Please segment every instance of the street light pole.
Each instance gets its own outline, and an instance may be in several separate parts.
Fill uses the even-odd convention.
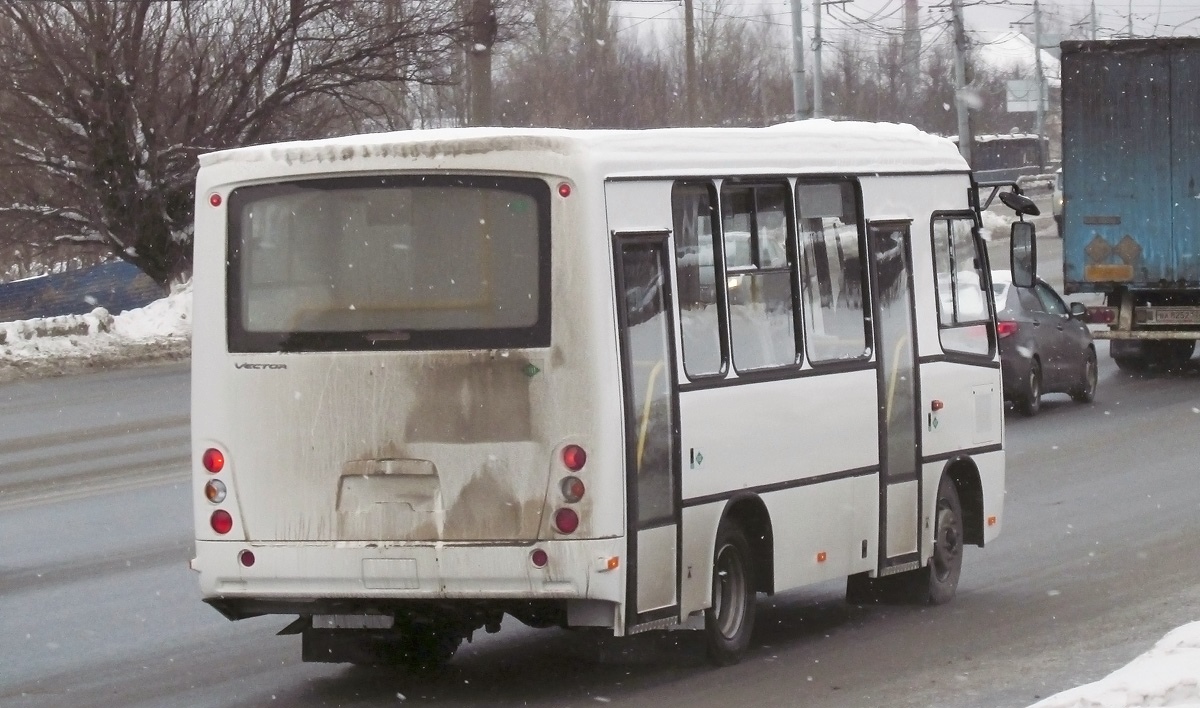
[[[793,93],[794,115],[796,120],[802,120],[808,117],[808,108],[806,92],[806,84],[804,72],[803,33],[802,0],[791,0],[791,10],[793,29],[792,41],[793,57]]]

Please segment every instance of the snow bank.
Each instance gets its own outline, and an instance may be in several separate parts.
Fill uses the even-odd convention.
[[[1200,708],[1200,621],[1185,625],[1170,632],[1149,651],[1099,681],[1065,691],[1035,704],[1029,708],[1146,708],[1150,707],[1185,708]]]
[[[97,308],[88,314],[0,323],[0,382],[29,376],[58,375],[102,368],[160,361],[186,359],[190,354],[192,289],[190,282],[173,289],[171,294],[144,307],[113,316],[103,308]]]

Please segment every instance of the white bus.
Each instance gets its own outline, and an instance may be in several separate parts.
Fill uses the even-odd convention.
[[[881,594],[940,604],[955,594],[964,544],[984,546],[1000,531],[1004,490],[1003,406],[990,283],[973,179],[953,144],[907,126],[811,121],[767,128],[604,131],[461,129],[401,132],[235,149],[203,156],[197,182],[192,403],[196,559],[203,599],[231,620],[272,613],[299,616],[284,631],[301,634],[304,660],[437,664],[480,628],[496,632],[505,613],[531,626],[602,627],[619,636],[674,626],[704,630],[710,658],[725,665],[745,654],[754,624],[756,596],[844,577],[852,600]]]

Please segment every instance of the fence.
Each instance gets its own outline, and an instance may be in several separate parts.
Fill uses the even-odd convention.
[[[89,268],[27,279],[0,285],[0,322],[87,313],[98,307],[103,307],[113,314],[143,306],[165,295],[164,290],[134,266],[121,260]]]

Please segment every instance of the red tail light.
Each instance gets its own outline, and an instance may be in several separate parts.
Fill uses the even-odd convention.
[[[565,447],[562,452],[562,457],[563,463],[570,471],[575,472],[581,470],[586,463],[587,457],[586,451],[579,445],[572,444]]]
[[[999,338],[1010,336],[1016,332],[1018,327],[1017,323],[1014,321],[997,321],[997,334]]]
[[[231,515],[225,510],[218,509],[214,511],[210,519],[211,526],[215,532],[222,535],[231,532],[233,525],[233,521]]]
[[[223,469],[225,462],[224,454],[221,451],[214,448],[210,448],[203,453],[202,460],[202,464],[207,471],[214,474],[219,472]]]
[[[568,508],[562,508],[555,513],[554,522],[556,529],[563,534],[568,534],[572,533],[578,528],[579,522],[578,514],[572,509]]]
[[[1087,308],[1086,322],[1100,324],[1111,324],[1117,320],[1117,313],[1115,308],[1104,306],[1092,306]]]

